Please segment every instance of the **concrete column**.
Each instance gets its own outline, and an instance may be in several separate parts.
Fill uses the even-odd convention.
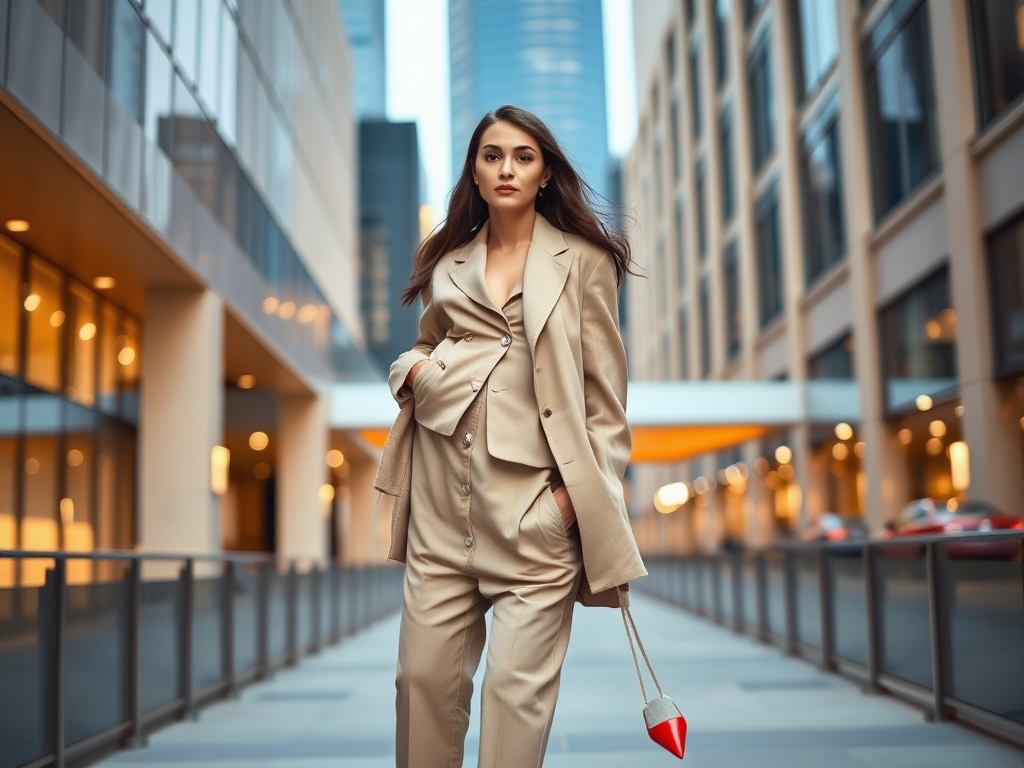
[[[952,303],[957,315],[957,355],[963,407],[962,432],[970,450],[971,497],[986,498],[1005,510],[1016,510],[1024,493],[1024,479],[1021,475],[1019,425],[1012,417],[1014,389],[994,379],[993,341],[981,210],[979,206],[982,198],[972,144],[976,128],[975,94],[967,7],[964,0],[930,4],[932,50],[950,52],[934,58],[936,82],[947,84],[937,89],[938,121],[946,201]]]
[[[288,395],[280,398],[278,441],[277,508],[277,554],[283,558],[299,558],[319,563],[326,562],[329,544],[327,506],[320,499],[320,488],[328,480],[326,458],[329,447],[329,425],[327,399],[318,395]]]
[[[860,395],[860,433],[865,444],[863,463],[866,480],[865,521],[872,532],[877,532],[886,521],[894,517],[906,500],[906,463],[902,452],[892,446],[893,436],[884,416],[884,395],[882,385],[873,257],[868,241],[874,227],[871,194],[870,156],[868,148],[861,62],[857,0],[837,0],[837,14],[839,21],[839,53],[838,60],[842,105],[840,120],[840,133],[847,257],[849,263],[855,345],[854,360]]]
[[[223,409],[224,393],[222,380],[223,308],[221,299],[206,289],[153,289],[146,293],[139,433],[139,546],[145,550],[196,553],[209,553],[221,550],[219,499],[211,490],[211,450],[223,440]]]
[[[394,499],[390,496],[382,495],[373,487],[378,461],[376,457],[353,459],[346,483],[352,498],[351,511],[347,528],[347,537],[343,544],[343,557],[346,564],[362,565],[384,563],[390,546],[390,520]],[[382,520],[387,523],[382,536],[381,531]]]

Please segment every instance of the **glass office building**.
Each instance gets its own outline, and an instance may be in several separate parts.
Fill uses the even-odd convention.
[[[335,4],[249,3],[221,0],[0,0],[0,163],[5,170],[0,202],[0,548],[82,549],[140,546],[202,552],[228,547],[268,549],[324,557],[329,537],[321,518],[319,493],[329,476],[324,459],[330,437],[322,384],[336,376],[373,376],[365,355],[359,301],[355,139],[348,46]],[[278,444],[299,445],[298,454],[277,450]]]
[[[382,120],[386,113],[386,49],[384,0],[336,0],[343,18],[352,56],[352,64],[354,72],[354,107],[356,115],[362,120]]]
[[[481,116],[503,104],[514,104],[537,114],[552,129],[575,164],[598,194],[609,199],[609,162],[601,4],[600,0],[564,0],[557,2],[449,0],[453,178],[461,173],[470,137]]]
[[[679,513],[688,547],[737,537],[757,546],[810,524],[823,512],[863,516],[875,532],[913,498],[985,499],[1013,515],[1024,515],[1024,236],[1024,2],[979,0],[950,4],[934,0],[769,0],[702,0],[635,12],[640,108],[639,133],[624,172],[626,199],[638,201],[633,253],[652,279],[627,281],[632,379],[825,379],[858,384],[860,418],[852,424],[803,423],[716,453],[693,456],[675,466],[635,468],[633,492],[638,534],[650,551],[665,546],[651,500],[655,489],[666,481],[703,479],[697,498]],[[716,479],[738,456],[751,471],[741,491]]]

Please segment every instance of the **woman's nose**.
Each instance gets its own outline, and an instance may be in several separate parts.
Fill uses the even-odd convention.
[[[513,172],[512,171],[512,166],[511,159],[505,158],[502,163],[499,172],[503,178],[511,177]]]

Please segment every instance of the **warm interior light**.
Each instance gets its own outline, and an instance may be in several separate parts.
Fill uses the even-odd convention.
[[[93,287],[98,290],[108,290],[114,288],[116,284],[115,278],[110,276],[101,276],[95,278],[93,281]]]
[[[937,455],[941,453],[943,449],[943,444],[940,438],[936,437],[931,437],[926,444],[926,451],[931,455]]]
[[[929,433],[934,437],[941,437],[946,434],[947,430],[946,424],[941,420],[933,420],[929,425]]]
[[[96,324],[88,322],[81,326],[78,333],[80,339],[84,341],[90,340],[95,336],[96,330]]]
[[[792,459],[792,451],[787,445],[781,445],[776,450],[774,455],[777,461],[781,464],[788,464]]]
[[[253,450],[260,451],[264,450],[269,445],[269,438],[267,434],[261,431],[255,431],[250,436],[248,441],[249,445]]]
[[[263,302],[262,306],[263,310],[266,314],[272,314],[277,311],[279,304],[279,300],[275,297],[271,296],[266,298]]]
[[[912,431],[908,428],[900,429],[897,435],[899,442],[903,445],[909,445],[913,440],[913,435]]]
[[[959,504],[958,499],[952,498],[947,501],[946,506],[947,511],[954,512],[958,509]]]
[[[254,475],[257,479],[262,480],[266,479],[271,475],[271,467],[266,463],[260,462],[254,468]]]
[[[676,482],[661,487],[655,494],[654,499],[655,508],[661,513],[666,514],[673,512],[688,501],[690,497],[690,491],[686,483],[680,482]]]
[[[72,499],[64,497],[60,501],[59,506],[62,524],[66,527],[69,527],[74,521],[74,504]]]
[[[317,309],[315,305],[309,304],[299,308],[297,315],[297,321],[303,325],[311,323],[316,317],[317,313]]]
[[[31,475],[38,473],[40,466],[40,462],[36,459],[32,457],[26,459],[24,466],[26,473]]]
[[[63,311],[58,310],[51,314],[50,321],[50,325],[55,328],[62,326],[66,317]]]
[[[118,353],[118,362],[123,366],[129,366],[135,359],[135,351],[133,348],[126,346]]]
[[[84,460],[84,455],[82,451],[77,449],[71,449],[67,454],[67,463],[71,466],[76,467],[81,465]]]
[[[794,468],[792,464],[782,464],[778,470],[778,474],[782,479],[787,481],[793,478],[795,472]]]
[[[27,311],[31,312],[36,310],[39,306],[41,302],[41,297],[37,294],[32,293],[27,296],[24,301],[24,306]]]
[[[853,435],[853,429],[848,423],[842,422],[837,424],[834,431],[837,438],[841,440],[849,440]]]
[[[961,404],[955,407],[954,412],[957,417],[963,417],[965,410],[964,406]]]
[[[325,484],[320,487],[319,496],[321,502],[328,503],[334,499],[335,489],[333,485],[329,484]]]
[[[237,382],[237,386],[241,389],[251,389],[255,386],[256,382],[255,376],[251,374],[243,374],[238,377]]]
[[[839,461],[843,461],[846,460],[849,454],[849,447],[844,443],[836,443],[832,449],[832,453],[835,459]]]
[[[6,221],[5,226],[10,232],[19,233],[29,231],[29,224],[26,220],[18,219],[13,219]]]
[[[326,461],[329,467],[336,469],[344,463],[345,458],[342,452],[336,449],[331,449],[326,456]]]
[[[915,400],[915,404],[920,411],[926,411],[932,408],[933,404],[932,398],[926,394],[920,394]]]
[[[954,489],[958,491],[965,491],[970,485],[969,451],[967,442],[962,441],[957,441],[950,444],[949,449],[949,454],[951,465],[951,482]]]
[[[280,304],[277,311],[280,318],[286,320],[292,319],[296,313],[296,306],[294,302],[287,301]]]
[[[227,492],[228,485],[228,474],[230,459],[230,450],[223,446],[217,445],[212,448],[211,453],[211,489],[213,493],[219,496]]]
[[[1024,53],[1024,5],[1017,7],[1016,14],[1017,40],[1018,47]]]

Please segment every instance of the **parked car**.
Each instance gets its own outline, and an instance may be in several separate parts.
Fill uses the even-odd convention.
[[[804,542],[824,541],[835,542],[845,542],[863,540],[866,536],[866,529],[862,517],[852,516],[843,516],[830,512],[825,512],[820,514],[814,523],[803,530],[799,539]]]
[[[1008,515],[989,502],[981,500],[968,500],[922,498],[913,501],[904,507],[895,522],[888,524],[878,537],[885,539],[897,539],[901,537],[931,534],[951,534],[1024,529],[1024,521],[1019,517]],[[1021,541],[1004,540],[992,542],[976,541],[944,544],[943,549],[950,559],[1013,559],[1019,556],[1021,551]],[[914,545],[911,552],[903,552],[903,548],[885,548],[885,553],[895,557],[920,556],[920,548]]]

